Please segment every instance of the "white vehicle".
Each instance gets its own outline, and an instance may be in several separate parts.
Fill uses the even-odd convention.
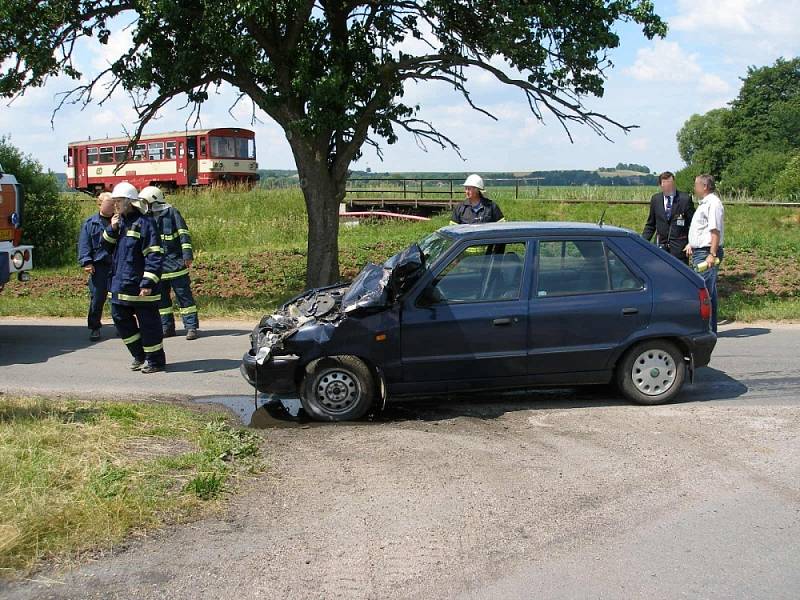
[[[11,278],[11,274],[16,273],[19,281],[27,281],[31,278],[29,272],[32,268],[32,246],[21,244],[24,195],[23,189],[14,176],[3,172],[0,164],[0,292]]]

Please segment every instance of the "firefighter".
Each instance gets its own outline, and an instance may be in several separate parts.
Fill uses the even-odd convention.
[[[453,211],[450,222],[451,225],[458,224],[473,224],[505,221],[504,215],[497,204],[483,194],[485,188],[483,178],[476,174],[469,175],[464,183],[465,199],[463,203],[456,206]]]
[[[90,295],[90,300],[87,320],[90,331],[90,341],[96,341],[101,338],[102,318],[103,308],[106,301],[111,270],[112,256],[103,243],[102,234],[110,224],[111,219],[114,213],[114,205],[110,192],[102,192],[98,198],[98,212],[87,218],[82,225],[78,245],[78,261],[88,276],[88,284]]]
[[[116,210],[110,225],[103,234],[104,244],[113,254],[110,294],[112,306],[112,316],[118,332],[133,357],[132,370],[147,373],[163,371],[166,363],[158,307],[161,298],[160,285],[163,257],[158,230],[152,217],[146,215],[148,205],[139,199],[137,189],[129,183],[123,182],[116,185],[112,193]]]
[[[146,201],[157,225],[164,254],[162,281],[162,297],[159,307],[164,338],[175,336],[175,322],[170,289],[174,290],[178,302],[187,340],[196,340],[199,324],[198,313],[191,289],[189,271],[193,262],[193,249],[187,224],[179,211],[166,202],[163,193],[158,187],[149,186],[140,191],[139,198]]]

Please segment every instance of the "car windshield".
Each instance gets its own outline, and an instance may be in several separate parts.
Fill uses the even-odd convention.
[[[439,257],[447,251],[453,243],[453,239],[436,232],[429,235],[420,241],[418,245],[425,258],[425,266],[428,267],[432,265],[437,261]]]

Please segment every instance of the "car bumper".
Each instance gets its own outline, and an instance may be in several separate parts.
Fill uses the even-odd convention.
[[[257,388],[259,392],[275,394],[288,394],[297,392],[296,373],[300,363],[300,358],[295,355],[272,356],[262,365],[257,365],[256,358],[248,352],[243,355],[240,371],[245,380],[252,386]]]
[[[717,336],[712,331],[708,333],[692,336],[687,340],[693,359],[693,363],[695,367],[702,367],[709,364],[712,353],[717,341]]]

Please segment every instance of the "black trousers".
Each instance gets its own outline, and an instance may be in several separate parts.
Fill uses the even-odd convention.
[[[112,302],[112,316],[118,332],[134,359],[141,361],[146,360],[152,364],[162,366],[166,363],[165,354],[163,348],[163,336],[160,317],[157,304],[152,302],[144,303],[140,306],[126,305]]]
[[[104,306],[108,293],[111,265],[106,263],[98,263],[93,264],[95,272],[90,275],[88,280],[88,284],[90,295],[90,300],[87,320],[89,329],[97,329],[101,327],[101,319]]]

